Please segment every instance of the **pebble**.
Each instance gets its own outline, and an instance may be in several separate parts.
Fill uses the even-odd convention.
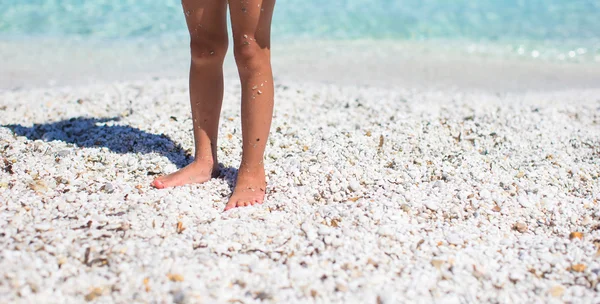
[[[42,223],[44,224],[36,224],[34,227],[36,231],[47,231],[51,229],[52,227],[51,225],[47,223]]]
[[[401,206],[401,210],[407,213],[409,213],[411,209],[410,205],[406,204],[402,204]]]
[[[326,227],[320,227],[318,231],[318,234],[326,236],[331,234],[332,232],[330,228]]]
[[[351,191],[355,192],[360,190],[360,185],[358,181],[356,180],[351,180],[349,183],[349,187]]]
[[[383,226],[378,229],[377,233],[382,236],[395,236],[394,230],[390,227],[388,226]]]
[[[77,198],[76,194],[70,193],[65,196],[65,198],[66,202],[73,203]]]
[[[89,299],[100,302],[237,302],[328,303],[461,302],[596,302],[597,259],[594,199],[600,199],[594,181],[600,170],[586,143],[597,143],[597,111],[592,107],[600,95],[598,91],[540,92],[497,94],[456,90],[388,89],[317,84],[283,83],[275,85],[276,108],[265,161],[268,184],[265,204],[221,213],[231,192],[240,158],[239,102],[224,102],[221,122],[218,149],[223,175],[202,184],[159,190],[148,185],[156,176],[172,172],[188,164],[193,149],[187,80],[160,80],[32,90],[0,91],[0,98],[12,109],[0,116],[0,241],[4,250],[0,265],[6,284],[0,301],[12,303],[36,303],[52,297],[56,302],[77,303]],[[225,99],[238,96],[236,82],[226,80]],[[132,100],[134,111],[118,120],[109,120],[129,107],[127,100]],[[568,239],[571,232],[586,232],[581,238]],[[549,160],[539,150],[554,155]],[[107,122],[87,120],[105,117]]]
[[[38,193],[44,193],[48,191],[49,189],[45,182],[40,180],[36,181],[35,181],[29,184],[30,189]]]
[[[524,280],[525,278],[523,274],[519,272],[511,272],[509,275],[510,280],[513,280],[511,281],[516,282]]]
[[[528,226],[525,224],[521,222],[519,222],[514,225],[515,230],[522,233],[526,232],[528,230]]]
[[[562,297],[565,291],[565,288],[559,285],[556,285],[551,288],[549,292],[552,297]]]
[[[63,158],[68,156],[72,153],[71,152],[70,150],[61,150],[59,151],[58,151],[56,155],[59,157]]]
[[[446,237],[446,239],[449,244],[458,245],[462,245],[464,242],[462,238],[459,235],[455,234],[451,234]]]
[[[66,202],[59,202],[56,205],[56,209],[57,207],[58,211],[63,212],[67,210],[67,206],[68,206]]]
[[[318,165],[314,165],[310,167],[309,168],[309,173],[314,174],[315,174],[320,171],[321,167]]]
[[[588,215],[587,215],[583,218],[582,223],[582,225],[587,226],[593,223],[593,222],[592,218]]]
[[[427,201],[426,203],[425,201],[425,206],[429,209],[433,211],[437,211],[439,208],[439,204],[438,204],[435,202],[431,201]]]
[[[524,208],[529,208],[533,207],[533,205],[531,201],[526,197],[522,196],[520,196],[518,200],[520,205]]]
[[[57,183],[56,180],[52,179],[51,179],[47,181],[47,187],[52,190],[53,190],[57,187]]]
[[[486,200],[491,198],[491,192],[489,190],[485,189],[484,189],[482,190],[481,190],[479,194],[482,199]]]
[[[103,186],[103,190],[107,193],[113,193],[115,190],[114,186],[110,183],[105,183]]]

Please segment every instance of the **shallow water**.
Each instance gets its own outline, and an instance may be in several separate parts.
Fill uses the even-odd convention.
[[[273,65],[278,79],[321,81],[338,83],[400,86],[443,85],[501,90],[538,90],[597,87],[600,82],[600,30],[600,0],[565,1],[559,0],[456,0],[452,1],[438,0],[279,0],[276,6],[273,27]],[[189,57],[188,36],[180,1],[171,0],[106,0],[90,1],[68,0],[2,0],[0,7],[0,90],[41,86],[55,86],[162,77],[187,78]],[[225,70],[229,77],[237,77],[230,48]]]
[[[600,1],[594,0],[567,1],[563,0],[481,0],[477,1],[457,0],[452,1],[438,0],[285,0],[277,3],[273,29],[274,39],[279,41],[305,39],[332,40],[380,39],[404,41],[438,41],[464,48],[471,52],[499,53],[536,59],[540,58],[573,61],[600,61]],[[186,40],[186,30],[180,2],[173,0],[158,1],[150,0],[108,0],[90,1],[68,0],[5,0],[0,2],[0,39],[51,37],[69,39],[105,40],[151,38]]]

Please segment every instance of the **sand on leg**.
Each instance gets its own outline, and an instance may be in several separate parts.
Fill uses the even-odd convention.
[[[193,127],[195,146],[195,157],[193,162],[184,168],[171,174],[157,178],[151,184],[157,188],[163,188],[183,185],[193,183],[203,183],[218,174],[217,149],[218,128],[223,95],[223,62],[228,48],[227,19],[227,0],[183,0],[182,4],[190,36],[191,59],[189,81],[190,100],[192,109]]]
[[[242,87],[241,97],[243,153],[234,191],[227,204],[225,210],[237,207],[247,206],[263,203],[266,187],[263,159],[272,119],[274,99],[274,88],[270,57],[270,45],[271,23],[275,0],[230,0],[229,4],[234,44],[234,53]]]

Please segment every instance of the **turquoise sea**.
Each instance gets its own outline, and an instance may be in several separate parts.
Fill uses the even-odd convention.
[[[274,18],[273,33],[275,40],[298,39],[340,40],[377,39],[409,41],[450,41],[465,44],[491,45],[525,57],[542,57],[561,60],[574,59],[600,61],[600,1],[595,0],[361,0],[279,0]],[[97,0],[93,1],[71,0],[1,0],[0,5],[0,39],[24,39],[53,38],[76,39],[85,38],[101,40],[138,39],[164,37],[180,37],[185,40],[186,31],[180,2],[175,0]]]

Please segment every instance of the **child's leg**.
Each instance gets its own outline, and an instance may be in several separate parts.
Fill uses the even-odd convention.
[[[270,61],[270,35],[271,21],[275,0],[230,0],[229,2],[234,44],[234,52],[242,87],[242,118],[243,154],[235,189],[225,209],[226,210],[236,207],[247,206],[263,202],[266,183],[263,162],[263,157],[270,128],[273,109],[273,79]]]
[[[226,13],[227,13],[227,0],[183,0],[182,3],[191,40],[191,61],[189,81],[190,98],[192,110],[194,141],[195,139],[195,157],[194,162],[182,169],[169,175],[157,178],[152,184],[157,188],[161,188],[184,185],[191,183],[201,183],[210,179],[213,175],[218,174],[217,149],[217,137],[220,113],[223,96],[223,72],[222,67],[228,44]]]

